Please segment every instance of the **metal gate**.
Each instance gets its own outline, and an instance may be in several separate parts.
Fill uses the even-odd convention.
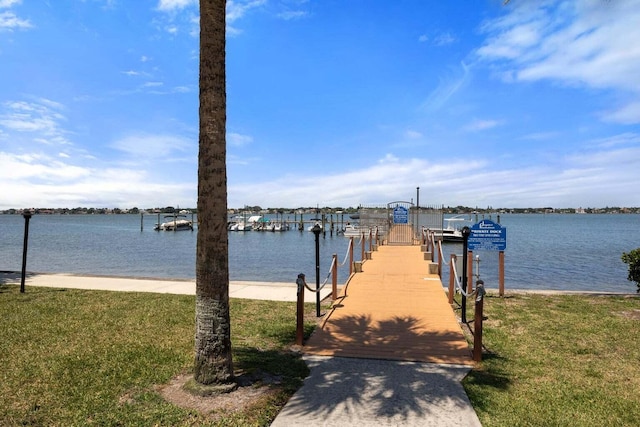
[[[436,229],[441,229],[443,225],[443,206],[416,206],[411,202],[403,201],[389,202],[384,206],[359,206],[359,223],[361,228],[367,228],[375,231],[388,245],[404,245],[419,244],[423,228]]]
[[[413,212],[413,203],[404,201],[388,202],[387,207],[389,214],[390,227],[387,240],[387,244],[392,245],[412,245],[414,242],[414,235]]]

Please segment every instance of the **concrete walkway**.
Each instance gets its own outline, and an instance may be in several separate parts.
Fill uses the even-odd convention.
[[[314,426],[366,427],[373,426],[410,426],[481,427],[480,422],[460,382],[468,374],[469,366],[335,357],[305,356],[305,360],[311,371],[304,384],[292,397],[274,421],[271,427]]]
[[[94,276],[75,274],[27,273],[25,280],[25,288],[29,286],[80,289],[117,291],[136,292],[149,292],[174,294],[195,295],[195,280],[120,277],[106,276]],[[291,283],[281,282],[231,281],[229,288],[230,298],[237,298],[295,302],[297,298],[297,285],[292,281]],[[0,272],[0,284],[21,284],[21,272]],[[305,301],[315,301],[315,293],[305,290]],[[330,286],[326,286],[320,294],[323,299],[331,293]]]

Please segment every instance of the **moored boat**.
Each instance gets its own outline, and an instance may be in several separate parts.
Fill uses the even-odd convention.
[[[444,242],[463,242],[462,228],[461,223],[465,222],[469,222],[468,220],[459,216],[448,218],[444,218],[444,220],[447,224],[446,227],[438,229],[430,228],[428,230],[434,233],[436,240],[441,240]],[[428,231],[425,228],[424,231]]]
[[[159,231],[180,231],[193,230],[193,223],[191,220],[183,219],[179,218],[185,215],[167,215],[164,219],[170,218],[174,219],[155,225],[154,230]]]

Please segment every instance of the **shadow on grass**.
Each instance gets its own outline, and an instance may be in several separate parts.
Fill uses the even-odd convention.
[[[309,373],[309,369],[298,353],[274,350],[263,350],[252,347],[233,348],[235,369],[240,373],[238,377],[239,382],[248,382],[252,383],[261,382],[267,384],[281,384],[286,389],[293,391],[300,387],[304,379]]]
[[[7,285],[16,285],[20,286],[21,282],[22,276],[21,272],[11,271],[0,271],[0,293],[7,291]],[[25,272],[25,279],[28,279],[32,277],[37,276],[37,273]]]
[[[466,392],[476,409],[484,411],[488,410],[492,403],[487,400],[487,388],[503,391],[507,391],[513,382],[508,375],[500,366],[509,363],[508,359],[494,353],[483,354],[483,367],[472,370],[463,381]]]

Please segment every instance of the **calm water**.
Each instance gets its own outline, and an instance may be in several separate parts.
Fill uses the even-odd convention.
[[[613,291],[634,292],[635,285],[627,280],[627,266],[620,259],[622,253],[640,247],[640,215],[505,215],[500,216],[500,222],[507,230],[507,247],[505,253],[505,288]],[[144,231],[140,231],[140,215],[34,215],[30,221],[27,270],[34,272],[63,272],[120,276],[178,278],[195,278],[195,251],[197,231],[167,232],[152,231],[158,216],[144,216]],[[248,280],[294,282],[298,273],[306,273],[308,283],[315,283],[315,247],[314,234],[307,231],[289,231],[280,233],[262,232],[229,232],[229,259],[231,280]],[[0,215],[0,270],[21,271],[24,221],[21,215]],[[321,283],[327,276],[332,254],[336,253],[341,264],[347,252],[348,238],[327,234],[319,239]],[[480,255],[480,274],[489,288],[497,287],[497,252],[477,251],[473,255]],[[445,244],[444,248],[446,261],[452,252],[461,255],[462,244]],[[339,268],[339,283],[344,283],[348,274],[348,265]],[[443,274],[443,282],[448,284],[448,267]],[[360,248],[358,246],[355,259],[359,259]]]

